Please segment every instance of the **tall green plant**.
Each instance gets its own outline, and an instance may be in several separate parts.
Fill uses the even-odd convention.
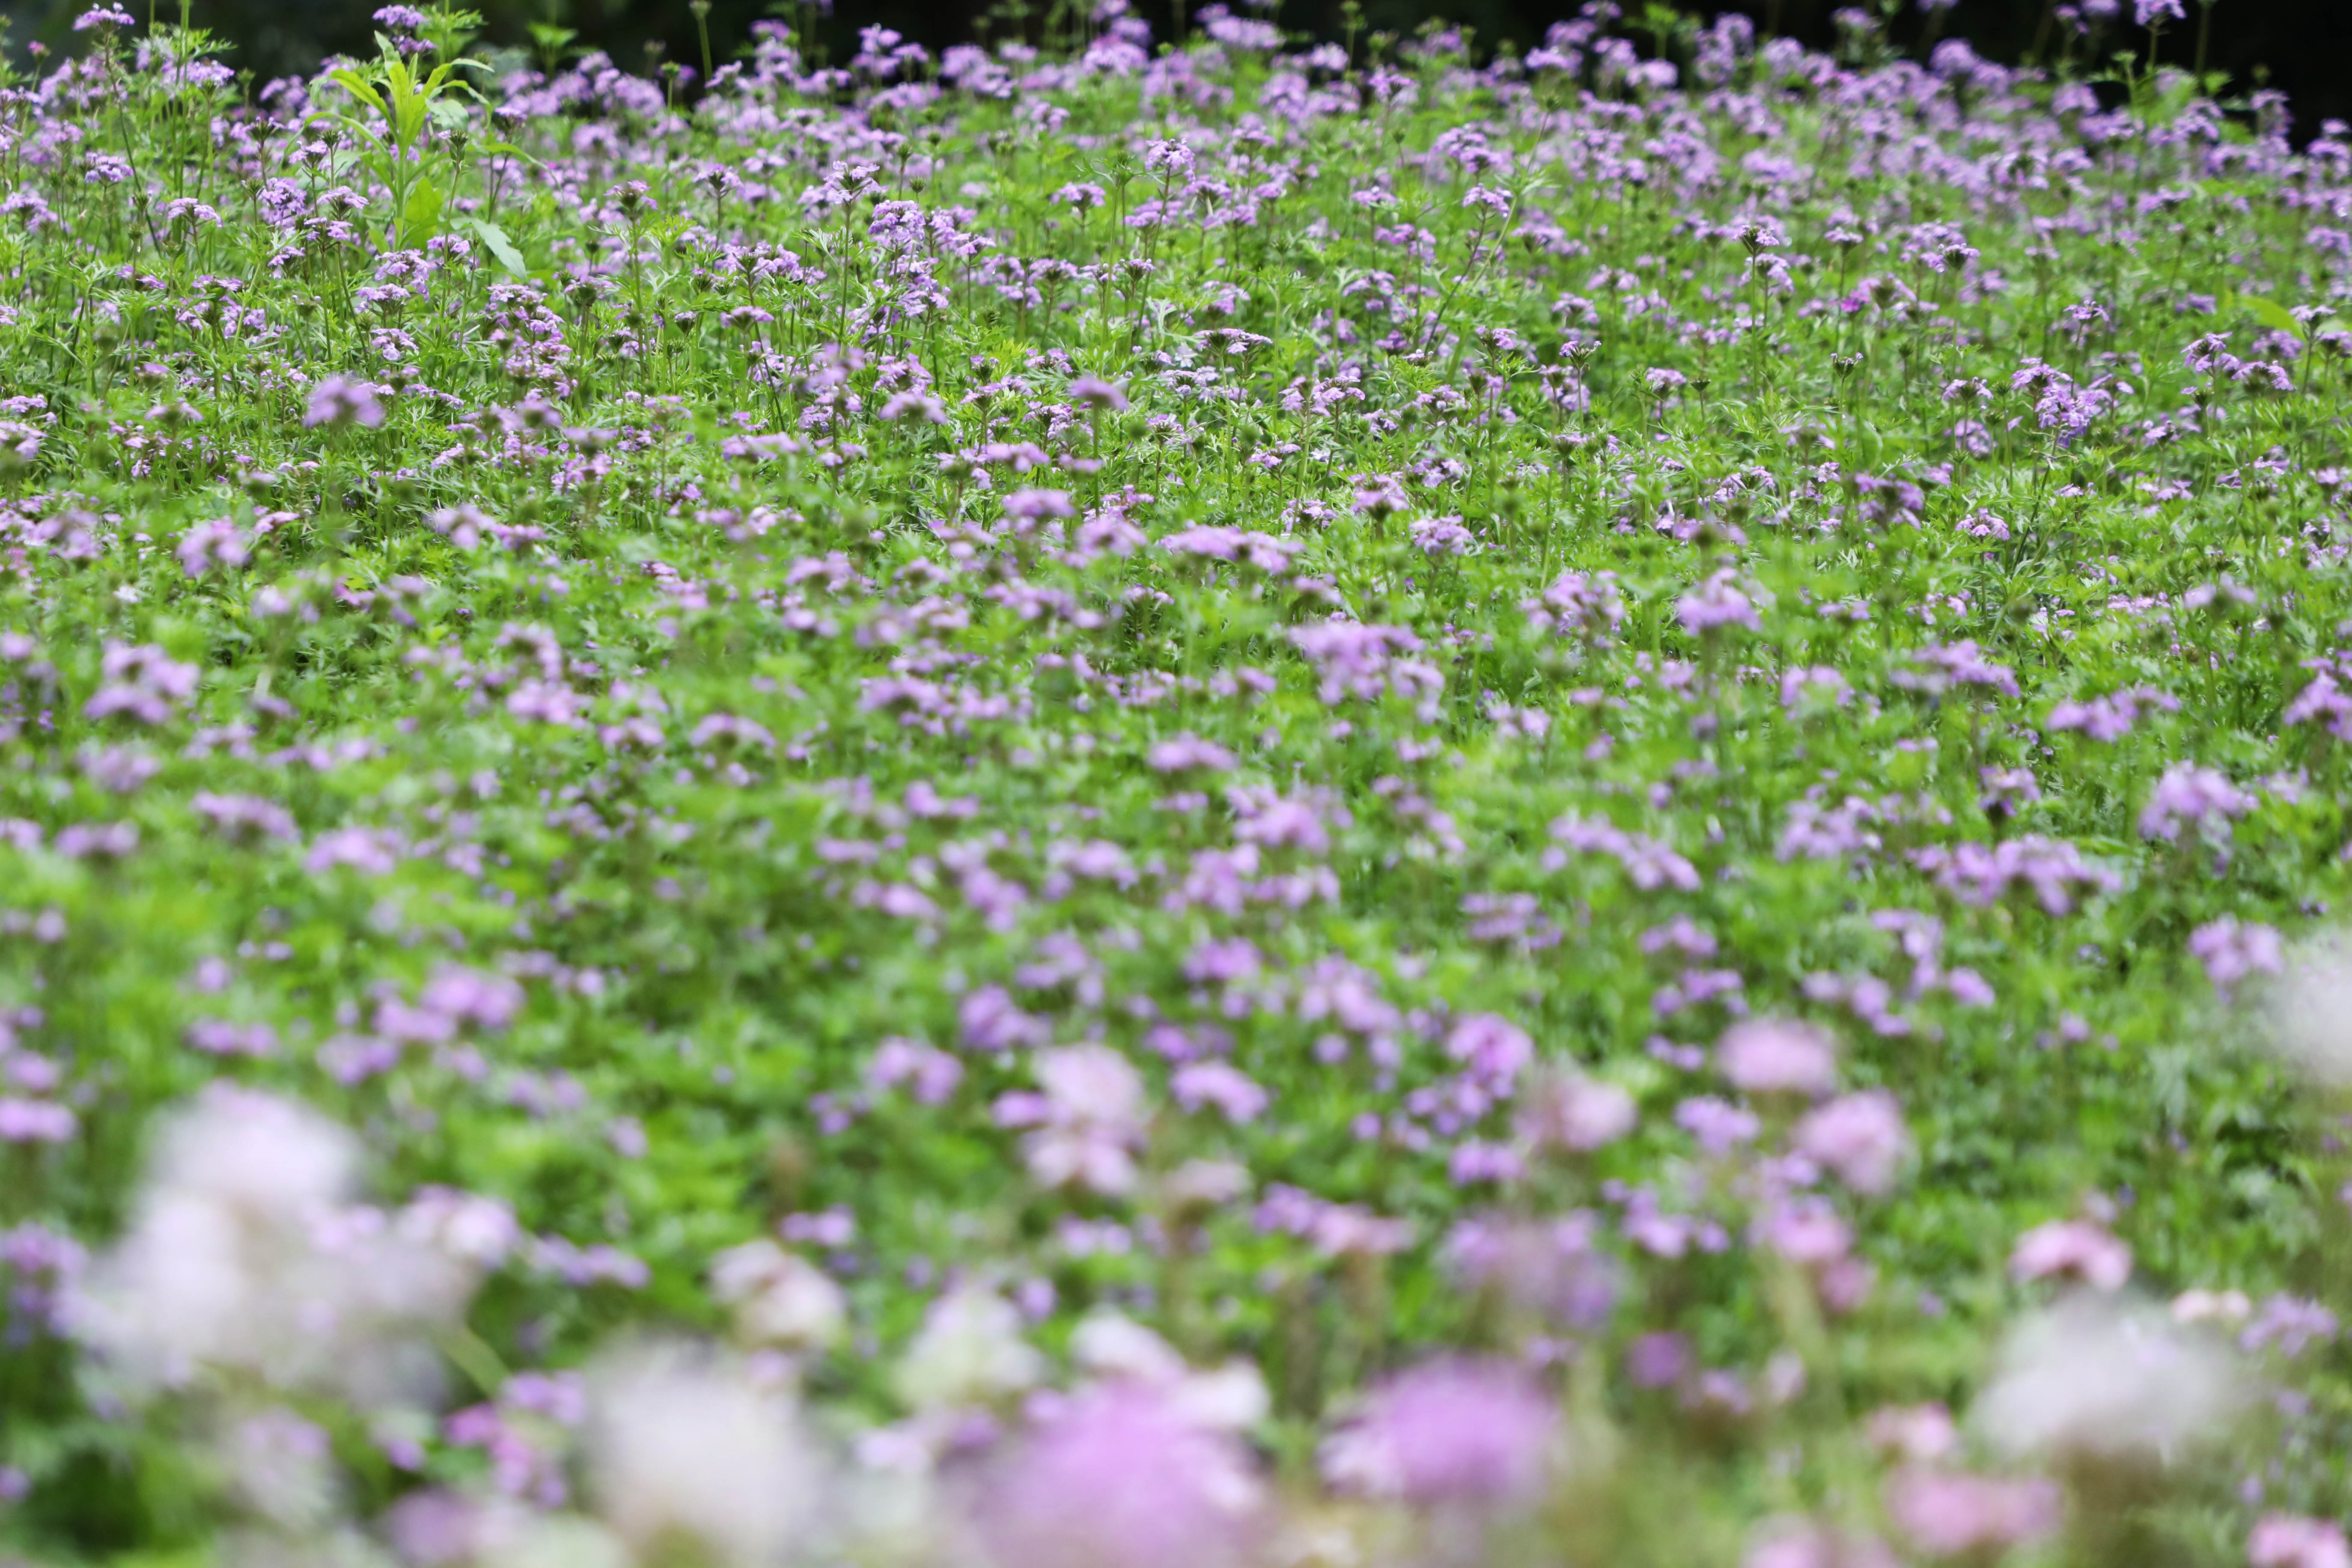
[[[442,216],[456,184],[459,152],[447,137],[437,149],[426,132],[436,124],[452,134],[465,131],[468,118],[452,95],[479,96],[456,72],[479,63],[465,58],[446,58],[421,76],[389,41],[379,36],[380,57],[372,68],[339,67],[327,74],[370,114],[329,110],[326,115],[353,131],[369,149],[362,161],[392,193],[392,215],[386,229],[387,244],[394,249],[417,247],[440,231]]]

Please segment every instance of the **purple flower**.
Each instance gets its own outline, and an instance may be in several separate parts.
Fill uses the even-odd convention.
[[[2178,841],[2184,828],[2212,828],[2226,837],[2230,819],[2246,815],[2257,802],[2253,796],[2238,789],[2217,771],[2181,762],[2167,769],[2139,817],[2138,827],[2142,837],[2169,842]]]
[[[371,429],[381,426],[385,415],[378,399],[379,389],[372,384],[331,374],[316,383],[310,390],[302,423],[304,428],[354,424]]]
[[[1467,553],[1475,546],[1475,537],[1456,514],[1444,517],[1418,520],[1408,524],[1408,532],[1412,543],[1430,556]]]
[[[1602,1328],[1612,1313],[1620,1293],[1621,1271],[1608,1254],[1596,1249],[1597,1217],[1585,1210],[1555,1221],[1508,1221],[1477,1217],[1460,1223],[1446,1241],[1449,1261],[1469,1285],[1497,1289],[1512,1302],[1555,1323],[1586,1333]]]
[[[1624,612],[1616,574],[1606,571],[1590,574],[1575,572],[1562,573],[1538,598],[1522,601],[1520,608],[1529,618],[1530,624],[1561,637],[1581,637],[1603,645],[1622,622]]]
[[[64,1142],[72,1138],[79,1125],[77,1114],[68,1107],[47,1100],[0,1095],[0,1143]]]
[[[2282,974],[2285,965],[2284,945],[2280,932],[2269,925],[2240,921],[2235,916],[2224,916],[2197,928],[2189,938],[2188,952],[2203,965],[2212,984],[2226,996],[2236,984],[2253,974]]]
[[[1696,1360],[1688,1341],[1682,1334],[1667,1331],[1654,1331],[1638,1336],[1625,1349],[1626,1377],[1637,1387],[1654,1388],[1669,1387],[1683,1381],[1695,1370]]]
[[[1222,746],[1188,732],[1183,732],[1153,745],[1146,756],[1147,764],[1156,773],[1173,773],[1193,771],[1222,772],[1232,768],[1236,763],[1234,754]]]
[[[1444,1043],[1447,1056],[1464,1066],[1468,1074],[1491,1085],[1506,1087],[1513,1083],[1534,1058],[1533,1042],[1526,1031],[1507,1019],[1489,1013],[1464,1016],[1450,1031]]]
[[[1843,1533],[1801,1520],[1785,1518],[1766,1523],[1741,1560],[1741,1568],[1897,1568],[1898,1558],[1876,1537]],[[1836,18],[1842,20],[1851,13],[1839,12]],[[1867,13],[1853,13],[1868,22]]]
[[[945,425],[950,421],[947,410],[938,398],[924,391],[909,388],[895,394],[883,404],[879,416],[885,422],[915,424]]]
[[[1736,626],[1760,633],[1762,626],[1752,601],[1736,584],[1729,571],[1717,573],[1694,590],[1676,600],[1675,612],[1685,629],[1694,635],[1705,635],[1723,627]]]
[[[2269,1298],[2240,1334],[2239,1347],[2250,1352],[2273,1348],[2283,1356],[2290,1359],[2299,1356],[2315,1343],[2333,1342],[2341,1328],[2336,1314],[2321,1303],[2282,1293]]]
[[[1243,1123],[1254,1121],[1266,1109],[1270,1097],[1264,1088],[1226,1062],[1193,1062],[1178,1068],[1170,1079],[1170,1090],[1176,1100],[1188,1112],[1206,1107],[1216,1109],[1229,1122]]]
[[[231,519],[225,518],[194,525],[184,535],[174,553],[187,577],[199,578],[215,567],[235,568],[243,566],[250,557],[251,541],[246,532]]]
[[[1703,1096],[1687,1099],[1676,1106],[1675,1123],[1691,1134],[1703,1151],[1717,1157],[1758,1137],[1762,1125],[1753,1112],[1715,1097]]]
[[[1527,1500],[1540,1487],[1550,1468],[1560,1427],[1558,1408],[1518,1369],[1500,1363],[1454,1360],[1428,1363],[1384,1381],[1367,1396],[1354,1418],[1325,1442],[1319,1458],[1323,1474],[1336,1488],[1426,1507],[1453,1504],[1500,1505]]]
[[[1067,493],[1060,490],[1037,489],[1025,489],[1013,491],[1004,498],[1003,508],[1007,516],[1033,522],[1048,519],[1062,519],[1075,516],[1075,509]]]
[[[2181,0],[2134,0],[2135,22],[2144,27],[2167,20],[2182,20],[2186,18]]]

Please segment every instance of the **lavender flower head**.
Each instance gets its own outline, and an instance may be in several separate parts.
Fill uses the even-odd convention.
[[[1895,1568],[1899,1559],[1875,1536],[1847,1534],[1802,1519],[1783,1518],[1766,1522],[1741,1559],[1741,1568]]]
[[[352,424],[373,429],[383,426],[384,414],[378,397],[379,389],[371,383],[331,374],[311,386],[302,421],[304,429]]]
[[[2119,1290],[2129,1279],[2134,1263],[2130,1247],[2099,1225],[2087,1220],[2060,1220],[2034,1226],[2020,1237],[2009,1263],[2012,1276],[2021,1281],[2057,1278],[2077,1279],[2101,1291]]]
[[[1131,1191],[1139,1176],[1133,1155],[1143,1141],[1144,1083],[1133,1066],[1116,1051],[1097,1044],[1038,1052],[1034,1063],[1041,1094],[1006,1096],[998,1102],[998,1121],[1008,1125],[1035,1125],[1023,1144],[1033,1176],[1046,1187],[1074,1186],[1109,1195]]]
[[[1925,1466],[1910,1466],[1891,1477],[1884,1493],[1887,1512],[1903,1536],[1925,1556],[1989,1563],[2011,1548],[2053,1533],[2063,1519],[2063,1495],[2055,1483],[2038,1478],[2000,1478],[1947,1471]]]

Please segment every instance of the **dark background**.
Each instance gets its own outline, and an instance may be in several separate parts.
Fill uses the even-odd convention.
[[[2231,74],[2231,93],[2267,84],[2290,93],[2298,142],[2315,133],[2325,118],[2352,119],[2352,0],[2214,0],[2208,65]],[[191,0],[194,20],[233,41],[233,61],[262,79],[310,68],[329,51],[372,52],[370,14],[382,0]],[[701,55],[688,0],[473,0],[488,18],[489,40],[526,47],[532,20],[569,26],[585,47],[604,47],[626,68],[646,70],[649,41],[683,67],[698,65]],[[1580,0],[1361,0],[1365,27],[1406,33],[1430,17],[1472,26],[1478,47],[1510,38],[1523,48],[1539,40],[1548,24],[1574,15]],[[970,39],[992,0],[843,0],[813,27],[839,60],[853,53],[859,26],[885,24],[932,47]],[[2013,63],[2031,57],[2051,0],[1961,0],[1944,23],[1943,36],[1966,37],[1983,56]],[[1741,10],[1762,22],[1776,10],[1780,29],[1822,47],[1832,41],[1830,13],[1849,0],[1685,0],[1681,9],[1696,15]],[[714,58],[723,63],[762,15],[814,17],[819,0],[710,0],[709,25]],[[0,0],[18,49],[28,37],[71,47],[70,18],[96,0]],[[1286,27],[1339,37],[1341,0],[1281,0],[1275,18]],[[2189,21],[2163,36],[2159,58],[2187,67],[2194,56],[2199,0],[2188,0]],[[1907,0],[1892,31],[1897,45],[1917,45],[1922,24]],[[1169,31],[1171,0],[1130,0],[1162,37]],[[2145,49],[2146,37],[2126,23],[2106,45]],[[1026,0],[1033,27],[1051,0]],[[167,19],[176,16],[181,0],[153,0]],[[1646,0],[1620,0],[1633,24]],[[121,0],[137,14],[152,0]]]

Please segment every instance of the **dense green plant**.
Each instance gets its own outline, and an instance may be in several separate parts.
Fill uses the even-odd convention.
[[[2178,73],[2129,71],[2122,102],[1945,44],[1916,65],[1856,14],[1840,58],[1655,11],[1622,37],[1609,5],[1483,68],[1444,30],[1309,48],[1213,5],[1177,48],[1113,5],[1067,16],[1069,53],[926,51],[877,28],[845,65],[817,67],[776,24],[695,102],[593,55],[551,78],[469,68],[470,16],[386,8],[381,55],[247,102],[202,36],[92,11],[87,54],[9,88],[0,402],[0,1263],[13,1288],[0,1363],[0,1536],[45,1557],[401,1552],[419,1562],[995,1554],[1159,1567],[1276,1551],[1808,1563],[2030,1553],[2122,1563],[2255,1555],[2319,1568],[2343,1495],[2339,952],[2323,933],[2346,885],[2345,295],[2352,150],[2285,145],[2274,98],[2222,110]],[[652,1352],[581,1383],[596,1347],[657,1328],[744,1341],[733,1370]],[[820,1441],[779,1436],[752,1393],[789,1387],[856,1460],[801,1505]],[[573,1512],[572,1428],[586,1422],[600,1515]],[[2258,1377],[2294,1389],[2217,1447]],[[1941,1411],[1977,1402],[1973,1458]]]

